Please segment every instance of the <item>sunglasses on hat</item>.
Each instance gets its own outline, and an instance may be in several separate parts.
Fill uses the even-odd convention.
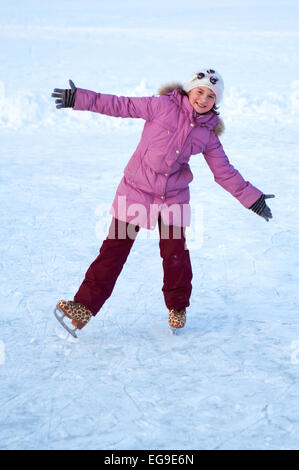
[[[219,79],[216,77],[212,76],[210,77],[209,78],[210,82],[214,85],[216,84]],[[198,79],[202,79],[206,76],[205,73],[201,72],[199,72],[196,77]],[[206,73],[210,74],[214,74],[215,72],[214,70],[210,69],[206,71],[208,72]]]

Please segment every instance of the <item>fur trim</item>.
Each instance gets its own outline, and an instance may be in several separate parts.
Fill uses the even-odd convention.
[[[160,87],[159,91],[158,89],[158,94],[161,96],[167,95],[167,94],[172,92],[174,89],[178,88],[182,90],[183,90],[183,86],[181,83],[177,82],[171,82]],[[220,117],[218,122],[214,129],[214,133],[218,136],[222,135],[223,134],[225,130],[225,126],[223,121]]]
[[[173,82],[166,84],[159,88],[158,93],[160,95],[166,95],[171,92],[175,89],[178,88],[183,89],[183,85],[181,83],[177,82]]]
[[[218,122],[214,129],[214,134],[215,132],[216,136],[219,136],[223,134],[225,130],[225,126],[223,121],[220,117]]]

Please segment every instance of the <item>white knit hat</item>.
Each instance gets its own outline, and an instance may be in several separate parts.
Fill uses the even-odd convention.
[[[215,93],[216,97],[216,105],[222,100],[224,89],[224,83],[222,78],[220,74],[213,69],[202,69],[190,76],[190,80],[183,86],[184,91],[188,92],[197,87],[202,86],[207,87]]]

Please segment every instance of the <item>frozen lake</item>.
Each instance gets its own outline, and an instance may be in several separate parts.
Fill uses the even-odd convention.
[[[178,2],[136,2],[61,1],[43,2],[28,0],[25,10],[22,1],[1,5],[0,28],[1,245],[0,388],[0,449],[299,449],[298,381],[299,377],[298,262],[299,237],[298,196],[299,27],[298,1],[214,1],[212,7],[201,1],[190,1],[187,9]],[[90,262],[96,257],[109,220],[107,214],[125,165],[138,143],[143,124],[140,120],[123,120],[69,110],[57,111],[50,96],[53,88],[67,86],[70,77],[77,86],[100,92],[131,96],[153,95],[163,83],[185,80],[202,65],[217,68],[225,80],[225,98],[219,110],[227,128],[221,140],[232,164],[255,186],[277,196],[269,202],[274,217],[269,223],[247,210],[213,181],[213,176],[201,155],[193,156],[190,164],[195,176],[190,188],[194,228],[190,230],[189,245],[194,274],[193,291],[185,329],[175,337],[169,332],[162,292],[162,268],[157,237],[145,233],[138,237],[111,298],[76,340],[68,336],[51,314],[59,298],[72,299]]]

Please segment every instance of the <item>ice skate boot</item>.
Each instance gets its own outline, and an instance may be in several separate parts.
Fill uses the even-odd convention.
[[[184,308],[180,310],[172,309],[169,311],[169,315],[168,322],[172,332],[176,335],[176,330],[184,327],[186,323],[186,309]]]
[[[60,323],[73,337],[77,338],[76,331],[77,329],[81,329],[88,323],[92,316],[92,312],[82,304],[78,302],[72,301],[68,301],[60,300],[57,304],[54,310],[54,314],[57,319]],[[65,316],[72,320],[72,324],[73,324],[75,328],[70,328],[63,320]]]

